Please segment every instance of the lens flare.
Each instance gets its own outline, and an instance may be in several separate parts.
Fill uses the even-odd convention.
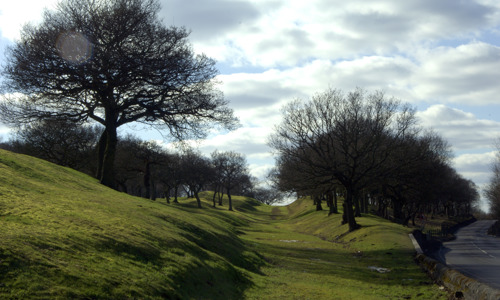
[[[67,61],[73,64],[80,64],[84,63],[90,59],[92,55],[92,45],[84,35],[78,32],[71,31],[60,34],[57,40],[56,45],[60,56]]]

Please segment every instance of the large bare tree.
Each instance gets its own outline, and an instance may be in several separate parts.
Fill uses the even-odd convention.
[[[235,128],[237,121],[217,85],[215,77],[218,73],[214,60],[202,54],[195,54],[188,41],[189,32],[185,28],[167,27],[157,18],[160,7],[157,0],[62,0],[55,11],[45,11],[42,22],[37,26],[28,25],[23,28],[20,40],[6,52],[7,61],[3,73],[4,79],[2,90],[6,95],[0,105],[0,118],[9,123],[29,123],[35,120],[54,118],[70,120],[76,122],[96,121],[104,126],[104,132],[101,136],[98,175],[103,184],[113,186],[113,166],[117,141],[117,129],[127,123],[138,122],[166,130],[174,139],[201,138],[205,136],[208,129],[217,126],[227,129]]]
[[[329,89],[323,93],[317,94],[309,101],[296,100],[283,107],[283,119],[271,136],[269,143],[283,161],[293,162],[302,169],[309,185],[316,183],[321,185],[328,181],[340,183],[345,189],[346,193],[345,199],[344,218],[349,225],[349,230],[353,231],[359,227],[355,220],[353,206],[355,197],[359,196],[362,189],[370,185],[371,180],[388,172],[387,167],[393,153],[401,151],[406,136],[415,134],[414,128],[415,120],[413,109],[392,98],[388,98],[381,92],[369,94],[360,89],[346,94],[338,90]],[[301,172],[298,168],[293,172]]]

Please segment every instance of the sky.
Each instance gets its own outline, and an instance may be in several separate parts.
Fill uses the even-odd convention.
[[[284,104],[297,98],[306,99],[329,88],[336,88],[348,92],[360,87],[370,92],[380,90],[414,106],[421,126],[433,129],[449,142],[454,153],[453,164],[458,172],[481,187],[488,183],[495,154],[495,142],[500,136],[500,0],[400,0],[372,1],[354,0],[348,1],[326,0],[159,0],[162,6],[159,16],[167,26],[183,26],[191,30],[190,40],[196,52],[207,54],[218,61],[220,88],[241,122],[242,127],[230,133],[212,133],[207,140],[195,143],[203,153],[208,154],[216,149],[223,151],[232,150],[246,155],[252,175],[262,179],[274,163],[272,151],[267,145],[267,138],[280,121],[280,109]],[[0,3],[0,64],[4,59],[4,48],[18,39],[21,26],[28,22],[35,24],[40,21],[43,8],[54,9],[56,0],[15,0]],[[121,130],[149,139],[155,139],[168,143],[160,133],[129,126]],[[0,124],[0,137],[7,138],[8,130]]]

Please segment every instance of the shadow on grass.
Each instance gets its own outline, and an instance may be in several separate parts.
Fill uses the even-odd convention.
[[[197,226],[178,219],[170,218],[167,220],[178,228],[183,230],[182,236],[194,243],[200,248],[218,255],[222,257],[233,265],[247,270],[251,272],[260,274],[259,268],[264,264],[262,257],[257,253],[248,249],[238,236],[235,233],[221,234],[201,228]],[[196,255],[203,255],[200,253],[196,253]]]

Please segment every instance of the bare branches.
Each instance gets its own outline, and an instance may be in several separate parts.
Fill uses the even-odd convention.
[[[157,17],[160,8],[158,0],[120,0],[116,1],[94,0],[65,0],[59,4],[57,11],[45,11],[43,22],[37,26],[26,26],[21,35],[21,40],[8,50],[2,91],[11,95],[11,99],[4,99],[0,105],[0,117],[7,123],[13,124],[28,123],[35,119],[60,118],[81,122],[91,119],[104,125],[108,150],[113,153],[117,127],[127,123],[138,122],[167,130],[174,139],[201,138],[205,137],[209,129],[215,128],[232,130],[238,126],[238,122],[218,86],[215,77],[218,73],[214,60],[204,55],[195,54],[188,40],[189,32],[185,28],[165,27]],[[105,157],[112,159],[113,154],[109,152]]]
[[[289,183],[301,189],[312,189],[314,185],[318,187],[329,182],[332,185],[340,183],[346,190],[346,219],[349,223],[350,231],[357,228],[352,211],[353,197],[362,189],[373,183],[374,178],[382,175],[390,165],[388,161],[392,154],[402,150],[401,139],[415,123],[414,115],[408,107],[403,107],[396,99],[387,99],[381,91],[368,95],[361,89],[345,94],[338,90],[329,89],[323,93],[316,95],[308,102],[295,101],[284,107],[282,123],[275,128],[275,133],[271,135],[269,143],[276,151],[279,156],[279,166],[284,169],[280,172],[291,172],[293,178],[300,178],[300,183],[294,181],[288,176]]]

